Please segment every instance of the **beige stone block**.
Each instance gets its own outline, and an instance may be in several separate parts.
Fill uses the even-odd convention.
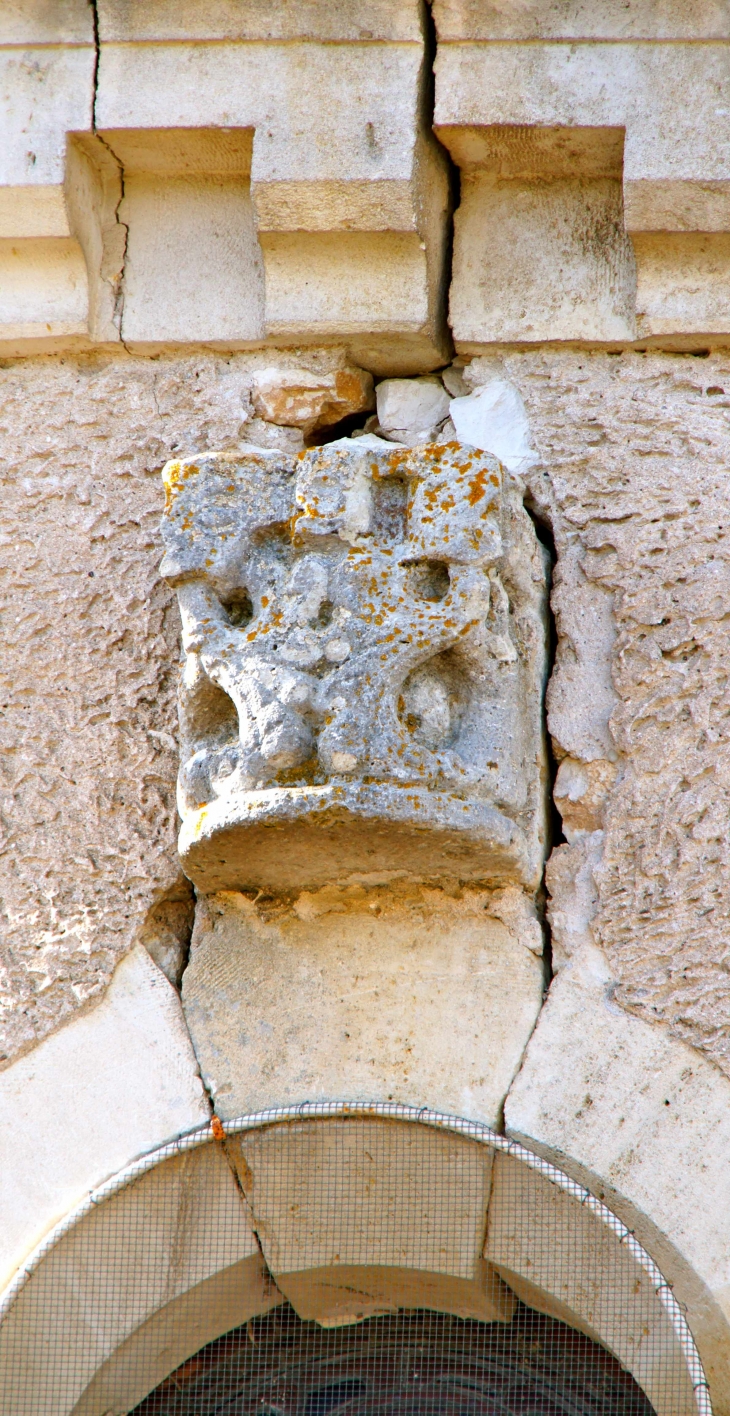
[[[433,362],[433,342],[429,338],[429,294],[425,248],[417,233],[407,234],[397,232],[267,233],[260,236],[265,271],[267,329],[270,336],[284,341],[315,342],[335,336],[348,339],[353,352],[358,350],[357,336],[406,334],[418,346],[427,362]]]
[[[70,229],[82,249],[86,266],[88,289],[88,334],[93,341],[119,342],[122,308],[122,282],[129,229],[120,222],[118,214],[123,192],[122,167],[103,140],[94,135],[76,134],[70,138],[67,146],[64,194]]]
[[[266,1273],[246,1208],[228,1162],[219,1147],[212,1144],[157,1166],[96,1208],[55,1245],[22,1290],[0,1331],[0,1401],[7,1412],[19,1407],[40,1416],[105,1416],[126,1411],[181,1362],[198,1350],[200,1336],[205,1342],[282,1300]]]
[[[98,0],[100,34],[103,42],[225,39],[241,41],[286,40],[304,38],[324,41],[421,40],[421,12],[417,0],[406,0],[394,8],[390,0],[365,0],[357,5],[333,5],[330,0],[299,0],[296,6],[271,4],[271,0],[247,0],[244,6],[236,0],[215,0],[202,9],[196,0],[157,0],[143,7],[131,5],[125,0]]]
[[[24,42],[0,50],[0,109],[4,141],[0,147],[0,187],[59,186],[63,180],[67,132],[91,128],[94,63],[93,44],[73,44],[68,47],[54,43],[34,45]],[[47,15],[53,14],[53,7],[44,7]],[[42,231],[43,236],[54,232]]]
[[[93,44],[93,15],[85,0],[54,0],[54,4],[49,5],[46,0],[10,0],[0,8],[0,47],[7,45],[54,44]]]
[[[439,892],[418,889],[397,891],[362,886],[300,895],[293,906],[266,907],[234,893],[217,896],[199,910],[189,964],[183,979],[183,1006],[205,1080],[219,1115],[229,1118],[269,1106],[312,1100],[396,1101],[432,1107],[495,1124],[541,1006],[543,984],[542,961],[533,951],[533,920],[513,909],[508,916],[512,929],[490,914],[490,895],[471,891],[453,899]],[[504,914],[506,902],[499,893],[494,907]]]
[[[547,181],[610,178],[620,182],[623,167],[624,133],[621,128],[594,126],[510,125],[498,122],[474,124],[443,121],[437,129],[440,140],[448,149],[457,165],[473,176],[471,169],[482,169],[495,180],[538,183]]]
[[[332,1327],[403,1307],[425,1307],[487,1321],[510,1320],[515,1300],[482,1257],[492,1162],[491,1152],[468,1140],[413,1125],[383,1120],[337,1120],[290,1124],[244,1135],[230,1146],[268,1264],[279,1286],[301,1317]]]
[[[97,1371],[73,1410],[73,1416],[124,1416],[178,1367],[215,1339],[284,1301],[264,1267],[258,1252],[233,1263],[169,1301],[129,1336]]]
[[[585,947],[553,984],[518,1077],[506,1101],[505,1115],[508,1132],[548,1157],[602,1197],[636,1235],[655,1260],[684,1309],[707,1374],[715,1410],[723,1416],[730,1408],[730,1185],[727,1157],[730,1147],[730,1081],[694,1049],[672,1038],[664,1026],[649,1024],[624,1012],[611,998],[611,980],[601,952]]]
[[[137,947],[120,963],[103,1001],[40,1044],[0,1074],[0,1282],[5,1282],[42,1236],[93,1188],[141,1153],[208,1119],[209,1111],[176,992],[142,947]]]
[[[593,43],[473,44],[457,42],[442,45],[437,58],[435,124],[464,127],[489,125],[583,128],[625,128],[624,179],[627,185],[681,180],[696,185],[701,210],[704,206],[704,183],[728,181],[730,145],[725,125],[717,122],[717,97],[726,82],[725,44],[626,42]],[[648,219],[649,188],[643,199],[643,222]],[[686,93],[693,93],[692,105],[685,102]],[[661,188],[656,193],[663,205],[665,196]]]
[[[121,325],[123,339],[131,344],[166,342],[212,342],[239,344],[259,342],[264,334],[263,274],[247,182],[219,177],[172,177],[161,179],[140,172],[125,178],[125,196],[118,215],[129,231],[124,270],[124,301]]]
[[[362,369],[346,368],[320,373],[305,369],[290,369],[273,366],[254,373],[252,389],[252,400],[255,412],[267,421],[289,427],[301,428],[305,433],[334,424],[346,417],[372,409],[375,403],[372,376]]]
[[[34,185],[29,184],[24,186],[0,187],[0,239],[67,237],[71,234],[64,198],[63,187],[59,184]]]
[[[649,1277],[610,1230],[576,1200],[518,1160],[498,1153],[495,1157],[485,1257],[525,1304],[569,1324],[609,1349],[642,1388],[658,1416],[693,1416],[696,1408],[691,1380],[680,1344]]]
[[[383,46],[349,43],[330,45],[303,41],[298,43],[184,44],[105,45],[102,52],[96,113],[98,128],[109,136],[108,129],[255,128],[253,183],[295,182],[304,185],[332,181],[351,183],[411,182],[414,165],[414,144],[417,135],[422,44],[416,41]]]
[[[644,336],[662,336],[682,332],[688,334],[730,333],[730,234],[667,233],[638,233],[633,239],[637,263],[637,333]]]
[[[268,338],[299,343],[366,335],[377,341],[372,363],[380,372],[388,358],[399,373],[445,361],[449,347],[442,310],[442,273],[450,198],[445,159],[421,120],[424,50],[420,33],[409,39],[376,46],[353,42],[319,44],[305,38],[296,43],[111,43],[103,45],[96,112],[99,126],[116,152],[116,130],[232,127],[255,130],[251,174],[252,202],[263,254],[266,298],[265,323]],[[391,335],[402,348],[394,358],[383,335]]]
[[[562,10],[560,20],[530,5],[517,18],[492,6],[479,12],[457,2],[440,6],[438,22],[451,42],[441,42],[436,64],[435,129],[465,173],[461,211],[457,213],[452,320],[459,347],[467,353],[481,342],[530,338],[621,340],[655,336],[704,337],[726,333],[727,261],[723,232],[730,226],[730,144],[718,102],[726,83],[725,42],[711,42],[726,22],[702,8],[693,38],[703,34],[704,44],[684,42],[691,12],[683,7],[676,15],[633,6],[623,36],[608,18],[610,7]],[[509,211],[474,194],[489,180],[522,175],[526,184]],[[591,186],[597,193],[599,176],[610,177],[623,177],[623,209],[616,189],[602,216],[575,180],[592,166]],[[575,25],[602,42],[564,43]],[[573,199],[559,193],[568,162],[573,164]],[[636,277],[623,225],[636,237]],[[519,253],[514,272],[500,251]],[[482,42],[493,29],[501,43]],[[481,297],[475,310],[471,297],[475,285]],[[502,291],[515,292],[510,305]]]
[[[688,179],[624,181],[624,204],[626,227],[633,234],[647,232],[726,232],[730,227],[730,180],[710,180],[698,182]]]
[[[730,21],[725,7],[712,0],[675,0],[657,4],[655,0],[632,0],[631,4],[620,7],[602,0],[566,0],[559,4],[546,4],[544,0],[522,0],[518,6],[506,0],[434,0],[433,9],[438,38],[441,43],[463,39],[475,41],[517,39],[532,40],[639,39],[690,40],[730,38]]]
[[[75,240],[61,237],[54,239],[0,240],[0,341],[16,341],[26,339],[44,340],[55,336],[84,335],[87,329],[88,294],[86,269],[81,249]]]
[[[623,231],[620,184],[609,179],[575,181],[562,179],[544,182],[499,181],[485,173],[469,172],[463,178],[461,205],[455,216],[454,260],[450,307],[452,328],[459,348],[467,351],[484,343],[556,340],[623,340],[633,338],[634,273],[632,249]]]

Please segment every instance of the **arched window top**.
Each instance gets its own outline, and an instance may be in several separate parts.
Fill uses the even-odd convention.
[[[240,1411],[274,1409],[271,1333],[283,1329],[311,1371],[299,1381],[296,1416],[323,1416],[343,1406],[354,1413],[371,1411],[373,1371],[380,1371],[380,1397],[395,1400],[393,1352],[428,1347],[431,1377],[439,1369],[444,1393],[458,1368],[460,1398],[428,1409],[463,1409],[463,1372],[473,1369],[472,1406],[496,1362],[508,1384],[523,1367],[530,1334],[566,1388],[549,1399],[553,1416],[590,1410],[596,1416],[712,1416],[704,1373],[685,1319],[656,1265],[622,1222],[599,1200],[544,1159],[475,1122],[395,1105],[322,1103],[283,1108],[201,1128],[143,1157],[93,1193],[47,1237],[7,1291],[0,1312],[0,1407],[7,1416],[123,1416],[203,1348],[229,1332],[244,1405],[210,1405],[210,1411]],[[368,1351],[382,1351],[375,1368],[361,1361],[364,1347],[342,1333],[370,1332]],[[248,1346],[235,1348],[235,1331],[252,1322]],[[186,1405],[161,1406],[162,1395],[144,1409],[188,1413]],[[596,1406],[598,1361],[604,1393]],[[256,1354],[257,1332],[262,1336],[261,1365]]]

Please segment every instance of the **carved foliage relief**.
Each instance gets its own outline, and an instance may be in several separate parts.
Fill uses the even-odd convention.
[[[167,464],[164,574],[177,591],[182,616],[185,663],[181,692],[182,763],[179,780],[182,861],[201,888],[292,888],[338,878],[405,872],[423,878],[537,882],[544,852],[542,696],[546,669],[544,555],[518,489],[495,458],[456,443],[384,450],[353,438],[291,457],[255,448]]]

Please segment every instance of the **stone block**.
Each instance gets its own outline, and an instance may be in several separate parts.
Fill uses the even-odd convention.
[[[156,0],[143,8],[128,5],[127,0],[97,0],[101,42],[200,41],[207,40],[259,41],[307,39],[326,42],[341,41],[420,41],[422,33],[420,9],[414,0],[407,0],[395,9],[390,0],[364,0],[356,6],[331,4],[331,0],[300,0],[294,9],[286,5],[272,5],[269,0],[247,0],[244,6],[237,0],[211,0],[202,11],[196,0]]]
[[[142,1153],[209,1118],[209,1111],[177,994],[143,948],[137,946],[121,963],[102,1002],[44,1041],[0,1074],[0,1282],[7,1282],[18,1265],[54,1223],[58,1222],[88,1191]]]
[[[54,1246],[22,1290],[0,1329],[0,1396],[3,1411],[31,1410],[39,1416],[102,1416],[127,1411],[203,1343],[282,1301],[264,1266],[248,1212],[226,1158],[217,1146],[211,1145],[161,1163],[89,1214]]]
[[[694,1049],[673,1038],[665,1027],[630,1016],[612,1001],[612,985],[603,954],[588,945],[558,974],[504,1108],[507,1130],[597,1192],[635,1234],[657,1263],[684,1309],[706,1371],[715,1410],[723,1416],[730,1408],[730,1184],[727,1161],[730,1138],[730,1081]]]
[[[186,659],[181,700],[180,851],[186,870],[201,889],[297,889],[395,868],[431,880],[519,881],[534,889],[543,865],[545,769],[540,706],[546,663],[543,554],[517,488],[492,457],[455,444],[389,451],[346,440],[303,454],[295,462],[260,449],[168,464],[165,473],[168,503],[163,530],[167,552],[161,571],[179,592]]]
[[[445,158],[422,119],[422,91],[427,80],[420,11],[410,2],[398,23],[384,26],[399,38],[355,41],[346,18],[341,42],[317,42],[323,14],[301,11],[301,32],[262,44],[258,36],[223,45],[215,38],[216,14],[212,14],[207,38],[110,41],[102,43],[96,111],[98,125],[114,150],[117,131],[236,128],[254,131],[250,194],[263,264],[263,283],[249,262],[239,278],[265,292],[265,335],[283,342],[309,343],[346,336],[355,359],[381,371],[409,372],[443,363],[450,349],[441,295],[450,198]]]
[[[726,279],[723,233],[730,229],[730,150],[724,128],[717,123],[716,100],[726,84],[723,25],[702,9],[695,29],[688,9],[678,19],[659,18],[654,7],[637,6],[619,29],[608,19],[609,6],[562,10],[558,33],[554,16],[533,5],[520,10],[519,17],[465,4],[437,6],[440,40],[436,66],[435,130],[463,171],[461,209],[457,212],[451,310],[457,347],[468,353],[482,343],[559,339],[623,341],[652,335],[686,337],[725,332],[722,297],[717,294]],[[688,91],[701,96],[692,106],[682,100]],[[637,275],[627,232],[635,238]],[[675,233],[693,233],[683,244]],[[715,248],[706,233],[719,233]],[[656,243],[658,231],[670,239]]]
[[[620,9],[605,0],[566,0],[559,5],[546,5],[544,0],[523,0],[519,7],[504,4],[502,0],[432,0],[438,38],[442,43],[468,38],[474,41],[537,40],[680,40],[730,39],[730,23],[727,13],[712,0],[672,0],[672,5],[658,5],[655,0],[636,0]]]
[[[641,1387],[658,1416],[694,1416],[696,1406],[691,1380],[680,1344],[649,1277],[615,1235],[581,1203],[515,1158],[499,1154],[495,1155],[485,1257],[525,1304],[569,1324],[609,1349]]]
[[[305,369],[279,368],[274,366],[256,372],[253,379],[252,398],[254,409],[264,420],[284,426],[300,428],[307,434],[320,427],[327,427],[357,413],[369,411],[374,407],[373,379],[366,371],[356,368],[344,368],[322,374]]]
[[[90,124],[93,93],[94,54],[91,15],[80,0],[68,0],[54,8],[36,3],[4,9],[0,21],[0,108],[3,139],[0,149],[0,349],[5,354],[81,343],[87,332],[88,295],[83,256],[72,235],[65,206],[63,185],[67,131]]]
[[[465,386],[462,394],[451,399],[449,414],[459,441],[493,454],[511,472],[526,472],[535,460],[526,411],[521,397],[516,387],[503,377],[495,376],[471,392]]]
[[[698,337],[710,333],[726,336],[730,329],[728,302],[730,295],[730,193],[727,198],[727,212],[716,218],[724,224],[724,231],[687,232],[683,230],[668,232],[638,233],[633,236],[637,265],[637,332],[644,336],[672,336],[679,330]]]
[[[0,341],[9,352],[23,341],[86,336],[87,328],[88,289],[86,270],[81,249],[75,240],[68,238],[37,238],[20,241],[0,239]]]
[[[0,16],[0,47],[13,45],[24,46],[35,44],[74,45],[93,45],[93,16],[85,0],[59,0],[50,7],[45,0],[23,0],[23,5],[5,5]]]
[[[0,42],[0,89],[3,117],[3,143],[0,152],[0,188],[55,188],[57,193],[62,188],[67,132],[90,127],[93,93],[94,51],[90,36],[88,43],[10,44],[6,47]],[[37,235],[54,235],[54,231],[40,230]]]
[[[514,1310],[514,1297],[481,1256],[492,1165],[491,1152],[467,1140],[403,1123],[356,1119],[291,1124],[243,1135],[230,1146],[267,1261],[280,1289],[302,1317],[333,1327],[404,1307],[426,1307],[484,1321],[508,1321]],[[461,1203],[454,1205],[451,1196],[458,1191]]]
[[[199,902],[189,964],[183,977],[183,1008],[206,1084],[218,1113],[225,1119],[271,1106],[313,1100],[397,1101],[416,1106],[425,1105],[498,1125],[503,1101],[541,1008],[544,982],[539,928],[526,898],[517,890],[495,893],[465,892],[459,899],[416,887],[356,887],[301,894],[291,906],[257,903],[231,892]]]
[[[544,182],[495,179],[491,173],[466,172],[461,189],[461,204],[455,216],[454,259],[450,305],[451,322],[458,349],[476,352],[480,345],[499,342],[526,343],[549,340],[628,341],[635,336],[634,313],[635,275],[633,249],[624,231],[620,183],[610,178],[561,179]]]
[[[440,379],[423,377],[418,379],[387,379],[378,384],[376,396],[379,427],[388,440],[408,445],[433,441],[449,414],[449,397]]]

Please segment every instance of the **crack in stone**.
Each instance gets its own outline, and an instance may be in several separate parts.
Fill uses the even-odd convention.
[[[97,139],[107,151],[117,167],[120,181],[120,195],[114,209],[114,222],[124,231],[124,238],[119,275],[117,281],[106,281],[114,286],[114,303],[113,322],[118,328],[120,341],[127,352],[131,352],[123,337],[124,293],[124,286],[129,235],[129,226],[120,219],[119,213],[126,194],[125,171],[123,163],[106,138],[99,133],[97,123],[97,107],[101,50],[100,26],[97,0],[88,0],[92,15],[95,57],[93,75],[92,130]]]

